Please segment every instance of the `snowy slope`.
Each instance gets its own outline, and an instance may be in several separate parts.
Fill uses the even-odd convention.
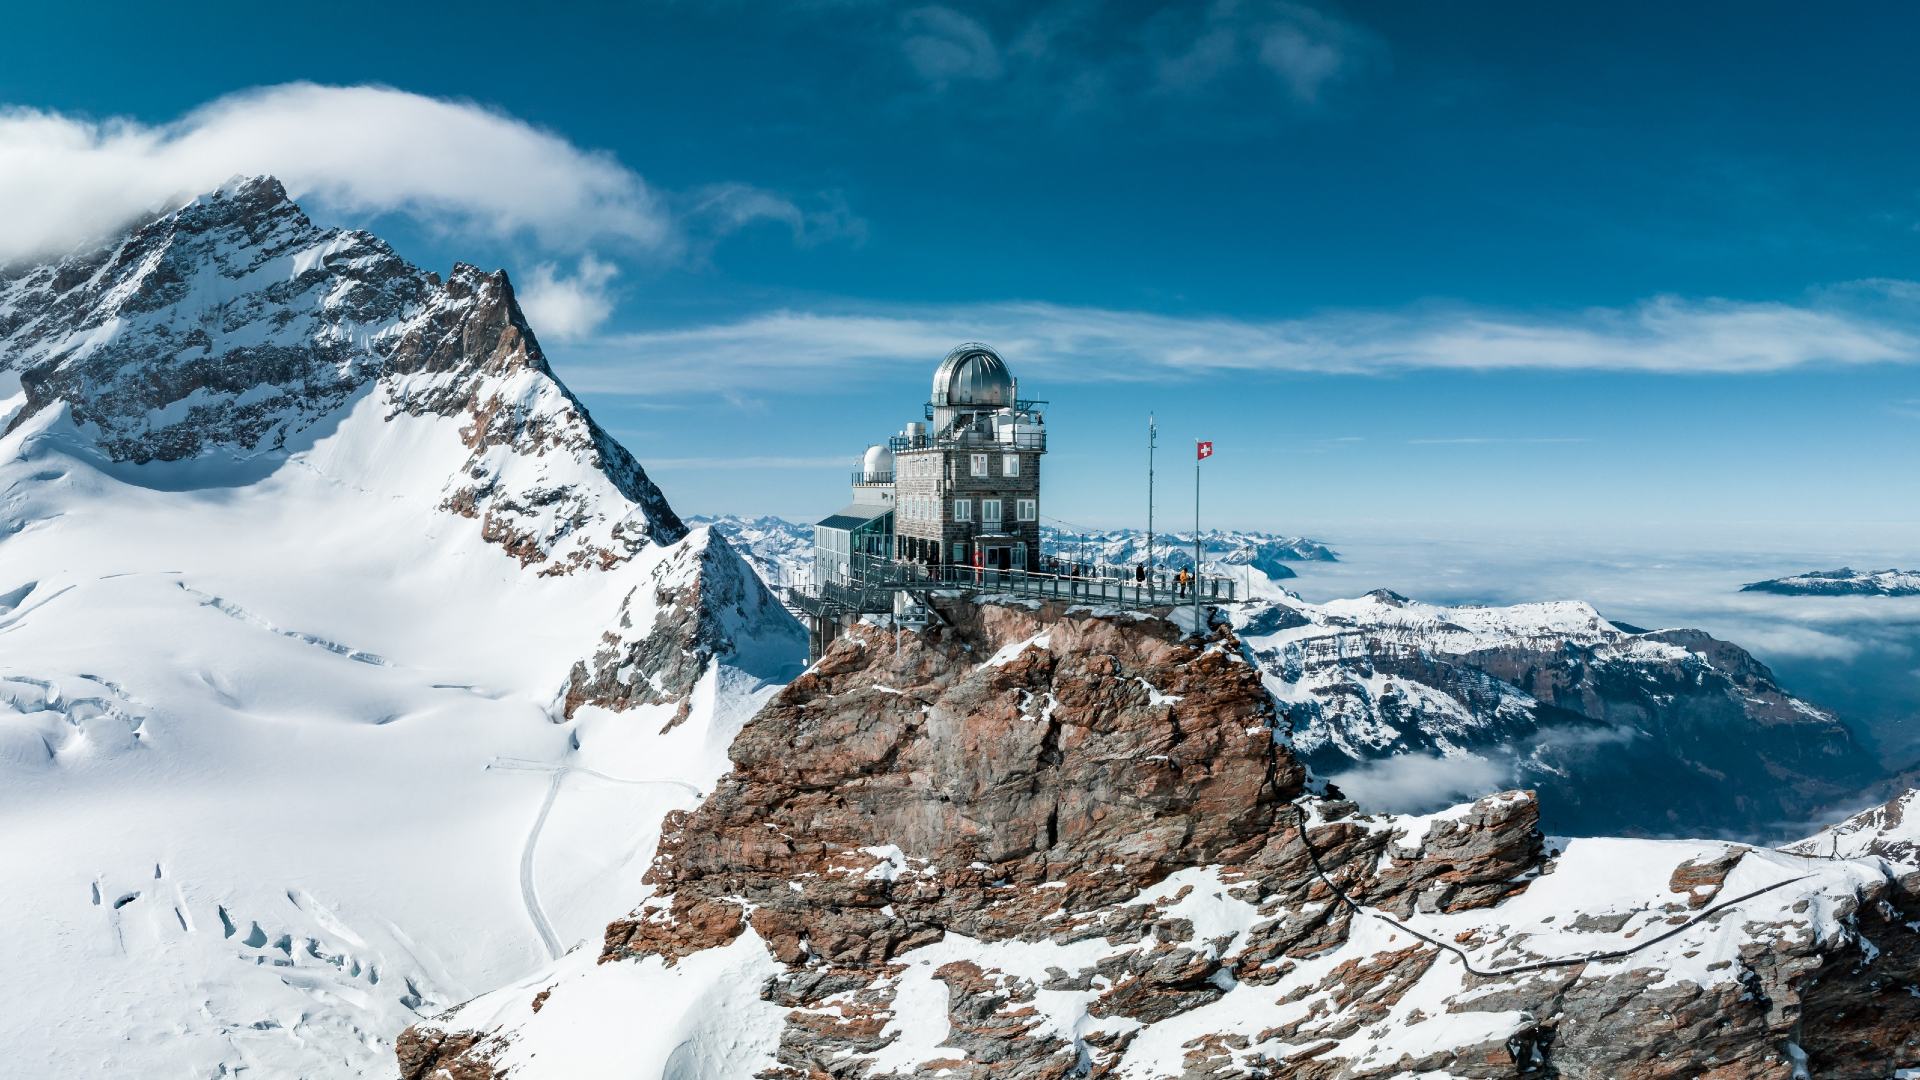
[[[708,577],[739,561],[705,528],[688,533],[635,463],[597,428],[548,370],[502,276],[462,268],[444,282],[407,266],[371,236],[315,230],[270,181],[250,181],[197,201],[105,250],[0,279],[0,606],[0,827],[10,839],[0,883],[13,923],[0,1033],[17,1076],[390,1076],[392,1037],[419,1017],[536,969],[630,906],[663,813],[690,805],[725,767],[725,745],[805,646],[796,626],[760,591],[702,604]],[[574,685],[576,667],[636,625],[690,634],[715,621],[735,647],[703,651],[683,693],[651,701],[597,695]],[[655,618],[663,606],[694,611],[693,621]]]

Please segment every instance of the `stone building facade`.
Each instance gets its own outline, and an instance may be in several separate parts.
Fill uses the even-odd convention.
[[[1039,570],[1040,563],[1039,533],[1041,460],[1046,448],[1041,402],[1019,399],[1015,382],[1002,359],[986,345],[970,343],[952,350],[936,371],[925,426],[913,424],[890,441],[894,464],[896,556],[933,565],[977,566],[995,569]]]
[[[816,582],[854,583],[863,556],[878,556],[935,566],[969,566],[1005,570],[1039,570],[1041,563],[1039,527],[1041,460],[1047,448],[1042,402],[1020,399],[1017,384],[1001,357],[985,344],[967,343],[952,350],[936,369],[923,420],[907,424],[883,446],[870,447],[855,474],[852,503],[816,525]]]

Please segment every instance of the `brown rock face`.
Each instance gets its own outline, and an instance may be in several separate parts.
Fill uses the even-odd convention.
[[[1042,1080],[1115,1075],[1197,1078],[1387,1078],[1428,1071],[1466,1077],[1783,1077],[1804,1053],[1818,1075],[1877,1075],[1910,1058],[1919,1023],[1914,881],[1895,882],[1848,863],[1825,887],[1840,909],[1817,933],[1806,902],[1719,909],[1735,873],[1748,891],[1778,864],[1721,844],[1633,850],[1673,853],[1648,894],[1616,891],[1591,913],[1580,906],[1611,863],[1544,859],[1532,794],[1511,791],[1426,818],[1378,818],[1304,795],[1304,771],[1274,734],[1274,706],[1234,635],[1218,626],[1203,644],[1160,620],[942,599],[937,626],[919,635],[859,626],[749,723],[732,746],[735,769],[700,808],[670,818],[650,877],[658,894],[608,929],[599,962],[670,973],[752,931],[779,965],[776,975],[737,991],[788,1010],[762,1080],[925,1076]],[[490,1069],[513,1032],[460,1033],[457,1019],[410,1032],[406,1052],[444,1068]],[[1726,959],[1691,961],[1708,945]]]
[[[754,925],[780,954],[842,964],[882,963],[906,943],[935,939],[946,931],[1000,936],[1057,909],[1087,911],[1117,902],[1180,867],[1245,860],[1260,848],[1304,783],[1304,771],[1273,742],[1271,702],[1235,650],[1180,643],[1168,623],[1047,615],[1016,606],[954,604],[941,608],[953,624],[896,644],[889,632],[861,627],[783,693],[744,730],[731,749],[736,769],[698,811],[670,820],[650,879],[673,898],[675,919],[721,897],[751,897]],[[617,922],[609,931],[609,960],[634,952]]]
[[[476,1045],[481,1037],[473,1032],[445,1032],[428,1027],[416,1026],[407,1029],[396,1042],[396,1050],[400,1080],[496,1080],[498,1073],[490,1062],[491,1055]]]
[[[1315,875],[1315,858],[1367,901],[1404,909],[1449,910],[1495,901],[1538,859],[1531,799],[1496,800],[1430,830],[1431,855],[1376,872],[1393,834],[1350,822],[1319,826],[1311,853],[1297,828],[1305,771],[1274,739],[1272,702],[1230,634],[1183,642],[1171,624],[993,604],[945,603],[943,625],[920,637],[861,627],[761,713],[732,746],[736,770],[701,809],[670,819],[652,875],[660,898],[608,930],[602,962],[655,954],[671,960],[730,941],[750,925],[790,969],[768,992],[796,1010],[781,1047],[782,1076],[863,1075],[858,1057],[880,1050],[896,956],[954,933],[987,940],[1069,941],[1092,936],[1137,947],[1103,966],[1097,977],[1111,984],[1089,1011],[1098,1016],[1150,1024],[1217,1000],[1234,978],[1260,980],[1291,956],[1306,956],[1344,940],[1350,914]],[[1126,1047],[1124,1035],[1103,1048],[1074,1047],[1034,1023],[1031,981],[962,961],[938,969],[949,995],[953,1076],[1075,1076],[1083,1053],[1108,1061]],[[1183,868],[1234,865],[1240,893],[1275,912],[1232,958],[1195,939],[1191,921],[1161,917],[1166,903],[1128,904],[1142,889]],[[828,998],[839,1008],[835,1020],[822,1020]],[[1065,985],[1093,976],[1061,972]]]

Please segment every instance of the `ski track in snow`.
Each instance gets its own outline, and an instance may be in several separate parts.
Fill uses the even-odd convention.
[[[566,773],[565,769],[555,769],[522,850],[519,873],[521,893],[529,915],[550,959],[558,959],[563,953],[558,939],[539,901],[534,880],[534,860],[539,837],[558,795]]]
[[[565,777],[570,773],[579,773],[612,783],[635,785],[662,785],[680,788],[698,799],[703,794],[696,786],[682,781],[669,779],[616,777],[591,769],[564,763],[552,763],[502,758],[490,764],[488,769],[551,772],[551,779],[522,849],[519,874],[521,894],[530,919],[550,958],[558,960],[565,952],[539,900],[534,877],[534,867],[539,838],[556,801]]]

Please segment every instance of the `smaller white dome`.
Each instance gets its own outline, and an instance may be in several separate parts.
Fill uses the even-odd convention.
[[[862,462],[862,474],[869,481],[889,479],[893,469],[893,452],[885,446],[876,444],[869,447],[865,452]]]

